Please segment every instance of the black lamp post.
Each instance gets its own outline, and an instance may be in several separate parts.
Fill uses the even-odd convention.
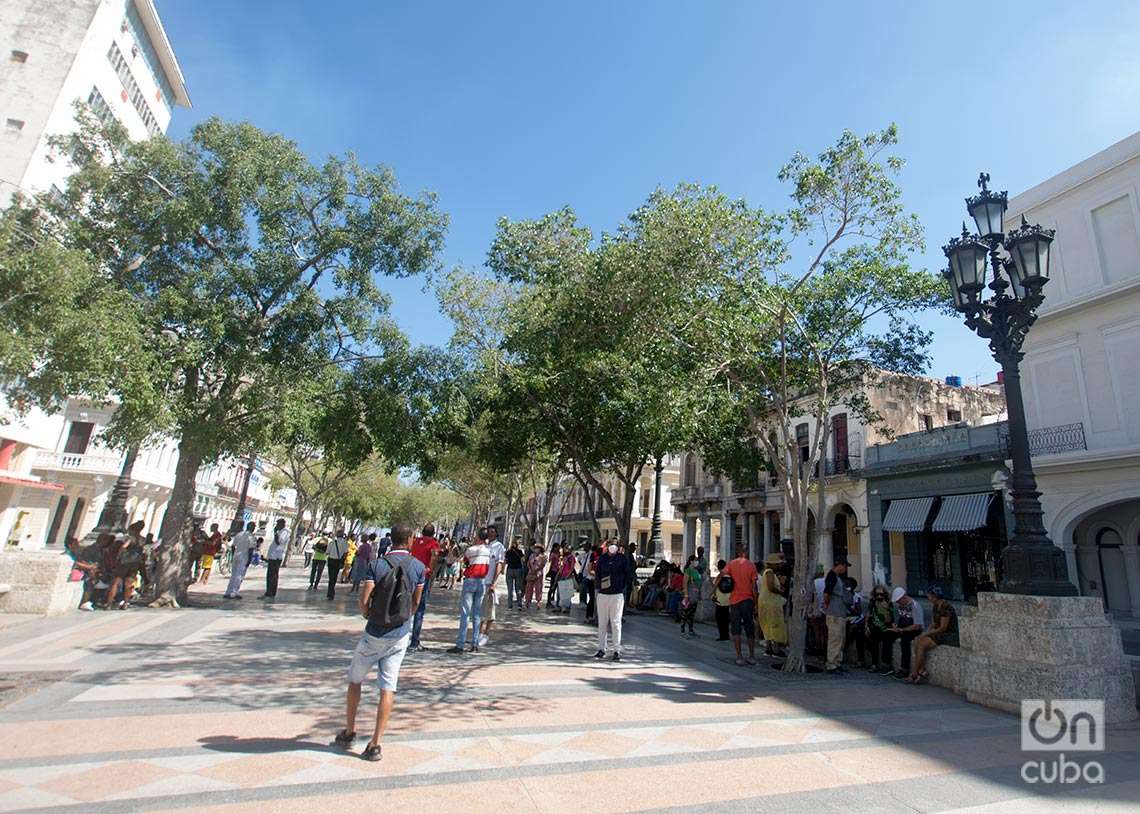
[[[963,223],[963,234],[942,248],[949,260],[949,268],[943,273],[948,277],[956,309],[965,315],[966,326],[988,341],[994,358],[1003,368],[1012,464],[1011,490],[1015,531],[1003,553],[1003,576],[1000,588],[1003,592],[1044,596],[1076,596],[1077,590],[1069,580],[1064,552],[1052,543],[1044,527],[1035,476],[1032,468],[1019,368],[1023,355],[1022,344],[1044,298],[1042,290],[1048,279],[1050,248],[1055,231],[1027,224],[1023,215],[1020,227],[1004,235],[1002,221],[1007,205],[1007,192],[996,193],[987,189],[988,174],[979,175],[980,194],[965,200],[979,233],[971,236]],[[992,267],[992,277],[987,285],[992,294],[988,299],[981,299]]]

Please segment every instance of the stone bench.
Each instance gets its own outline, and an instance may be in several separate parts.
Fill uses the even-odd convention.
[[[73,563],[70,558],[62,555],[57,551],[35,551],[5,550],[0,553],[0,582],[7,590],[0,590],[0,613],[57,615],[75,611],[82,596],[83,582],[68,582]]]

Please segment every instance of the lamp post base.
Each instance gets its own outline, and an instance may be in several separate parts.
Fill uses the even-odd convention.
[[[1063,551],[1047,541],[1027,543],[1015,540],[1002,552],[1003,578],[1000,588],[1002,593],[1052,597],[1077,596],[1077,588],[1068,578],[1067,562]]]

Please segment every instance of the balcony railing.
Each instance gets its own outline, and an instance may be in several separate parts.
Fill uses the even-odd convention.
[[[1087,444],[1083,423],[1077,422],[1068,424],[1032,429],[1027,432],[1031,456],[1050,455],[1066,452],[1087,450]],[[1001,425],[1001,437],[1004,448],[1008,453],[1009,445],[1008,425]]]
[[[48,451],[39,451],[35,457],[34,467],[40,469],[57,470],[89,474],[108,475],[117,475],[121,470],[123,460],[122,456],[103,454],[79,454]]]
[[[850,453],[842,458],[830,458],[824,461],[824,467],[825,475],[829,477],[847,475],[857,472],[861,469],[861,456],[857,453]]]

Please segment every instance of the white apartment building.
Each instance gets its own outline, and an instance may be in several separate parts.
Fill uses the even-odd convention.
[[[1012,227],[1024,214],[1028,220],[1056,230],[1044,303],[1025,343],[1022,373],[1029,429],[1068,427],[1067,433],[1084,437],[1078,449],[1033,458],[1049,535],[1067,554],[1071,579],[1083,594],[1101,596],[1109,612],[1140,617],[1140,133],[1135,134],[1009,200],[1006,223]]]
[[[0,539],[8,546],[32,549],[61,544],[69,536],[83,537],[96,525],[103,507],[123,467],[125,452],[107,447],[102,437],[114,411],[114,405],[95,405],[72,398],[61,412],[52,416],[34,410],[22,419],[9,413],[0,429]],[[126,506],[129,523],[142,519],[148,532],[158,533],[173,488],[178,455],[176,440],[166,439],[142,447],[132,468],[130,494]],[[235,517],[250,460],[225,460],[203,466],[198,473],[193,513],[206,527],[215,522],[226,531]],[[292,525],[296,504],[294,489],[274,489],[269,468],[255,457],[242,519],[269,525],[282,516]]]
[[[191,106],[181,71],[152,0],[0,0],[0,206],[5,205],[16,191],[39,192],[62,187],[70,168],[65,161],[49,162],[49,138],[75,129],[74,106],[77,101],[87,103],[97,115],[120,122],[133,139],[143,139],[166,131],[175,106]]]

